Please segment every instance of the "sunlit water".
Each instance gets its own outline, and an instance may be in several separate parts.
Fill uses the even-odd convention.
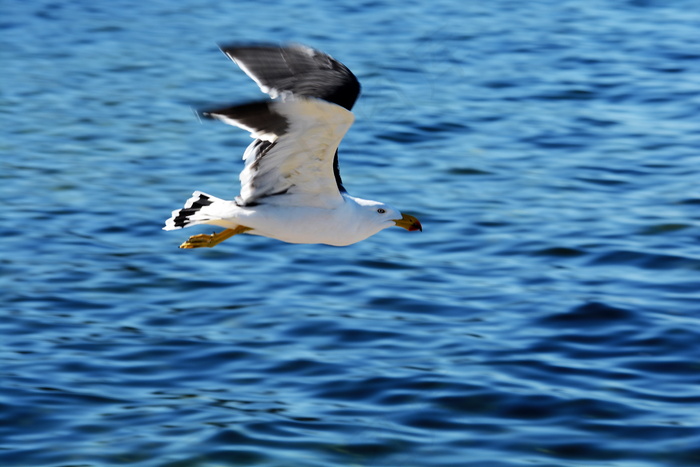
[[[533,2],[442,0],[426,2],[237,2],[171,1],[52,2],[41,1],[0,3],[1,250],[0,385],[0,465],[6,467],[135,465],[172,467],[249,466],[604,466],[700,466],[700,10],[695,2],[538,0]],[[422,219],[423,234],[391,229],[349,248],[290,244],[241,235],[207,251],[176,248],[188,236],[208,229],[162,232],[163,221],[197,189],[227,198],[237,195],[237,174],[249,135],[215,122],[198,122],[192,107],[262,98],[258,88],[215,47],[217,42],[292,40],[318,47],[347,64],[364,84],[355,124],[341,146],[343,179],[352,194],[389,202]]]

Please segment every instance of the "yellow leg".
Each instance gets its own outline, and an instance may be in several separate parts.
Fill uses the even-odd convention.
[[[219,233],[207,234],[200,234],[192,236],[186,241],[178,247],[184,249],[189,249],[205,247],[213,247],[225,240],[235,235],[251,230],[252,229],[244,226],[238,226],[233,229],[227,229]]]

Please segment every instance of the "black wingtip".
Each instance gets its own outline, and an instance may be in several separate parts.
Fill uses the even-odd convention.
[[[258,101],[248,103],[199,111],[204,118],[213,119],[229,119],[242,125],[246,128],[260,132],[273,134],[279,136],[283,135],[288,131],[290,124],[287,118],[274,110],[272,101]]]
[[[240,66],[263,87],[274,90],[274,94],[290,92],[301,96],[319,98],[351,110],[361,91],[360,83],[349,69],[329,55],[317,49],[298,43],[279,44],[265,43],[224,43],[219,45],[221,51]]]

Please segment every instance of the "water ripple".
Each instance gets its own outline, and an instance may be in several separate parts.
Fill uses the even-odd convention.
[[[382,465],[479,467],[609,465],[622,467],[693,466],[700,464],[697,342],[699,338],[698,157],[698,14],[692,3],[532,1],[524,9],[508,1],[407,3],[339,2],[323,6],[295,0],[273,7],[245,0],[236,5],[162,2],[59,3],[18,1],[0,20],[3,65],[0,118],[4,131],[0,194],[4,202],[0,270],[4,309],[0,323],[0,464],[7,467],[132,465],[169,467]],[[242,235],[206,252],[177,249],[189,232],[162,232],[162,220],[196,188],[226,197],[235,197],[240,157],[249,137],[224,126],[199,122],[190,110],[205,104],[259,99],[257,88],[216,50],[217,41],[299,41],[324,49],[353,68],[364,85],[355,123],[341,147],[344,180],[352,194],[385,200],[419,217],[426,228],[418,235],[390,229],[348,248],[287,244]]]

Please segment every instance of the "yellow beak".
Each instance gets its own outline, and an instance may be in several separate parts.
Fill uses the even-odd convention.
[[[409,231],[414,231],[418,230],[422,231],[422,226],[418,219],[413,216],[407,214],[401,213],[403,218],[399,219],[393,220],[397,226],[401,227]]]

